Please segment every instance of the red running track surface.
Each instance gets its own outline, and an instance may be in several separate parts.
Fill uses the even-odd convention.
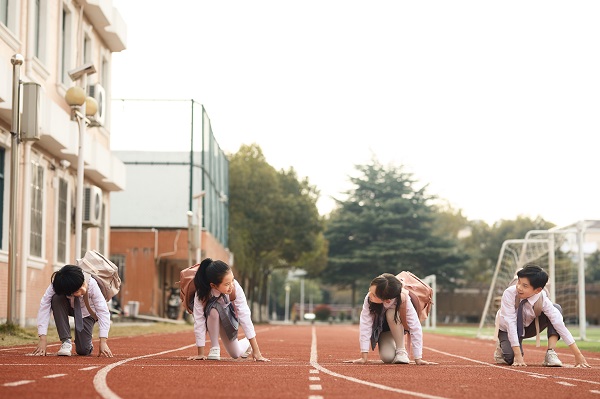
[[[584,353],[592,369],[573,368],[574,359],[568,349],[557,350],[565,368],[543,368],[544,348],[525,347],[525,359],[529,366],[524,368],[494,365],[492,356],[495,346],[493,341],[451,337],[424,333],[424,359],[439,363],[427,366],[382,364],[376,352],[369,352],[369,363],[364,365],[347,364],[342,361],[359,358],[357,325],[258,325],[257,340],[264,356],[272,360],[268,363],[255,362],[250,359],[228,359],[223,348],[221,361],[191,361],[186,358],[197,353],[191,325],[189,332],[168,334],[113,338],[108,341],[114,357],[56,357],[59,345],[49,346],[50,355],[45,357],[26,356],[34,347],[0,347],[0,398],[62,398],[74,396],[86,398],[160,398],[180,396],[219,398],[304,398],[308,399],[353,398],[486,398],[547,397],[552,399],[571,398],[600,398],[600,354]]]

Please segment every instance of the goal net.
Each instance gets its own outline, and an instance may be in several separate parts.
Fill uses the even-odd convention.
[[[564,320],[567,325],[574,325],[578,323],[578,271],[579,249],[578,236],[576,231],[530,231],[524,239],[507,240],[502,245],[482,315],[477,335],[480,338],[493,338],[495,330],[495,318],[500,305],[502,295],[515,276],[517,271],[529,263],[534,263],[545,269],[549,274],[549,280],[546,289],[551,300],[562,307]]]

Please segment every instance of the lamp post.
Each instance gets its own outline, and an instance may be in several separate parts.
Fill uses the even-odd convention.
[[[17,192],[18,170],[18,157],[20,125],[20,116],[19,112],[20,100],[20,69],[24,59],[21,54],[16,54],[10,59],[13,66],[12,118],[11,125],[11,171],[10,194],[9,240],[8,250],[9,254],[8,281],[8,296],[7,323],[13,324],[13,318],[16,312],[16,270],[17,256],[15,250],[17,239],[16,218],[17,220]]]
[[[78,122],[79,128],[78,153],[77,179],[76,198],[76,210],[75,253],[75,260],[81,256],[82,241],[83,197],[84,169],[84,141],[87,121],[85,116],[91,116],[95,114],[97,110],[97,105],[93,106],[95,99],[87,99],[87,76],[97,72],[92,63],[87,63],[76,69],[69,71],[69,75],[73,81],[81,80],[81,87],[77,86],[71,87],[65,95],[65,99],[72,109],[71,116],[71,120]],[[92,105],[88,111],[88,105]]]
[[[290,291],[290,286],[291,285],[287,284],[285,286],[285,317],[284,319],[287,324],[289,321],[289,311]]]

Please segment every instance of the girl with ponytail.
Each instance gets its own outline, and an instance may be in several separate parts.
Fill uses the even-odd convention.
[[[194,284],[196,288],[193,311],[194,317],[194,330],[198,354],[187,359],[192,360],[220,360],[220,354],[219,335],[228,354],[235,359],[239,357],[246,358],[251,354],[255,361],[271,361],[262,356],[258,345],[249,307],[242,287],[234,278],[231,267],[223,261],[206,258],[201,262],[194,278]],[[211,345],[208,355],[205,355],[206,333],[207,329],[210,337]],[[238,341],[238,324],[242,325],[246,337]]]

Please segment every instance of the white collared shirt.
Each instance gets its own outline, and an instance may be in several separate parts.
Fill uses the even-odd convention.
[[[251,339],[255,337],[256,335],[251,318],[251,312],[246,299],[245,294],[240,284],[234,279],[236,299],[233,302],[236,308],[240,326],[243,328],[246,338]],[[206,319],[204,313],[204,304],[198,298],[196,293],[194,296],[194,306],[193,310],[194,316],[194,331],[197,347],[204,347],[206,343]],[[219,296],[222,294],[218,290],[212,289],[210,293],[214,296]],[[217,300],[224,304],[223,298]]]
[[[535,315],[533,306],[540,296],[543,296],[542,310],[567,346],[575,342],[574,338],[564,324],[563,317],[559,310],[555,307],[547,296],[546,292],[543,290],[539,293],[527,298],[527,301],[523,307],[523,323],[524,327],[529,326],[535,319]],[[517,330],[517,310],[515,307],[516,286],[514,285],[507,288],[503,293],[499,315],[499,329],[508,333],[508,337],[512,347],[519,346]]]
[[[423,340],[422,333],[422,327],[412,301],[408,300],[407,302],[406,315],[411,341],[412,352],[415,359],[422,358],[422,344]],[[360,317],[359,334],[359,343],[361,352],[368,352],[371,344],[372,329],[375,316],[369,311],[369,300],[368,302],[369,293],[365,297]],[[392,308],[395,308],[397,299],[394,299],[386,304],[384,301],[383,305],[385,310]]]
[[[110,315],[107,303],[102,293],[98,284],[94,278],[89,278],[87,293],[91,309],[96,313],[98,318],[99,332],[99,337],[104,338],[108,337],[110,326]],[[51,283],[41,299],[37,318],[38,328],[38,335],[47,335],[48,327],[51,314],[51,307],[52,297],[56,294]],[[80,301],[81,311],[84,318],[90,316],[84,300],[81,296]],[[70,307],[74,306],[74,296],[67,296],[70,302]]]

